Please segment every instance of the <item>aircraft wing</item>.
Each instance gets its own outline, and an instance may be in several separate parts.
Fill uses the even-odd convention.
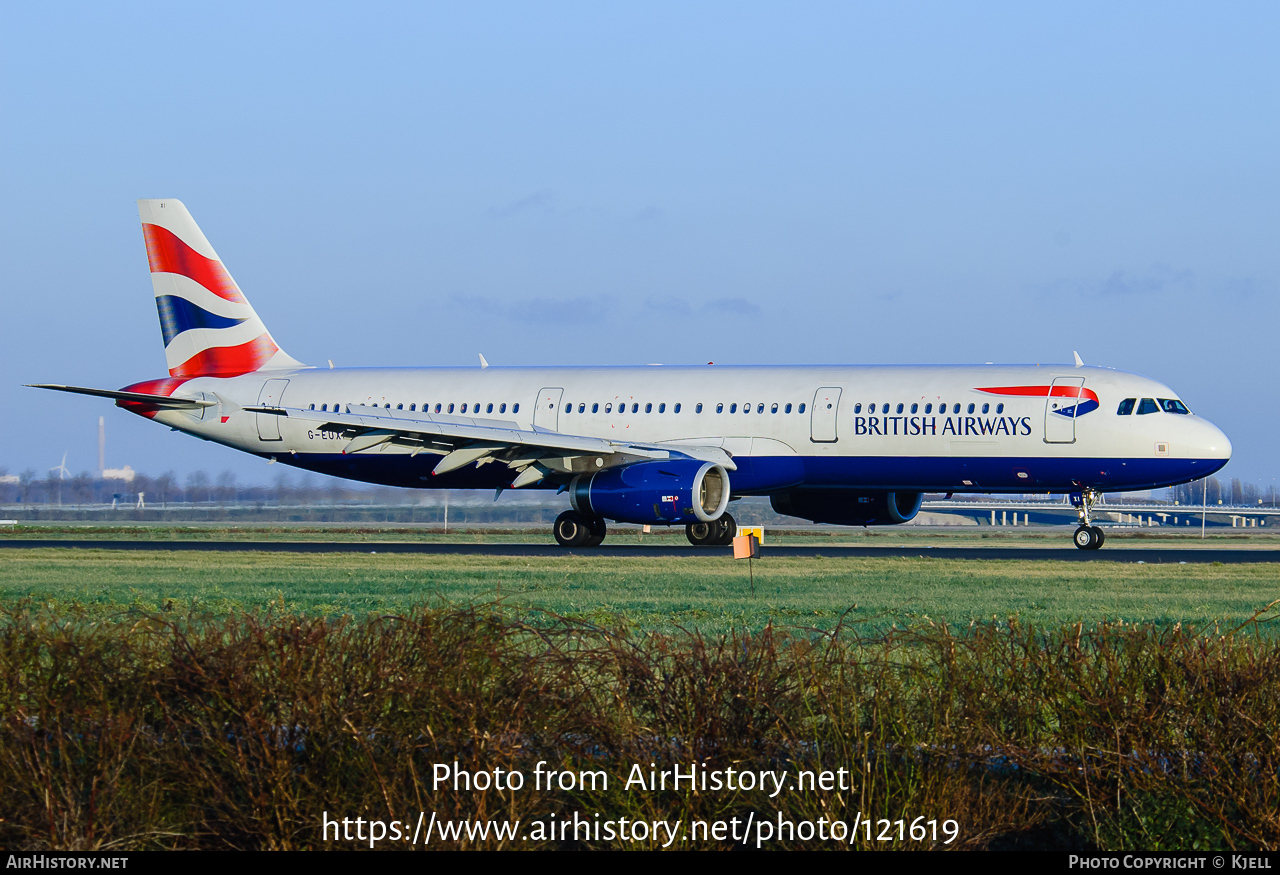
[[[550,475],[572,475],[645,460],[688,458],[715,462],[730,470],[737,469],[731,458],[721,447],[631,442],[559,433],[540,429],[525,429],[510,421],[467,417],[407,418],[387,411],[351,413],[325,412],[297,408],[245,406],[246,412],[282,416],[305,423],[318,430],[336,432],[349,441],[343,450],[343,454],[382,451],[391,446],[408,448],[413,456],[423,451],[442,456],[432,473],[443,474],[469,464],[503,463],[517,472],[512,487],[528,486]]]

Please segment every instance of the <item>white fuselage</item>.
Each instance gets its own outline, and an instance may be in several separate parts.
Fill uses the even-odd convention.
[[[382,416],[441,422],[506,426],[625,441],[721,447],[735,462],[733,494],[763,494],[798,485],[982,492],[1065,492],[1087,487],[1106,492],[1150,488],[1206,477],[1230,459],[1230,442],[1217,427],[1196,415],[1165,412],[1117,414],[1122,399],[1178,399],[1167,386],[1140,376],[1104,368],[1060,366],[912,366],[685,366],[537,368],[317,369],[254,373],[227,379],[196,376],[173,390],[174,397],[202,397],[219,403],[197,411],[160,411],[148,415],[178,430],[289,464],[350,478],[406,486],[500,486],[511,477],[497,466],[463,468],[435,481],[429,476],[437,458],[387,444],[374,454],[344,455],[345,439],[312,421],[248,412],[242,408],[263,404],[310,411],[338,410],[353,413],[379,408]]]

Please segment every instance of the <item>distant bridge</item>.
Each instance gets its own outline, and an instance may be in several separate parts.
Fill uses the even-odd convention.
[[[1111,527],[1176,527],[1180,529],[1201,525],[1202,514],[1205,525],[1217,528],[1233,528],[1280,527],[1280,508],[1265,506],[1243,506],[1211,505],[1204,507],[1157,502],[1149,503],[1107,503],[1103,501],[1094,506],[1092,513],[1094,523]],[[1071,525],[1077,521],[1077,509],[1067,501],[1026,500],[1022,501],[1000,501],[933,500],[922,503],[921,512],[969,517],[979,524],[998,526],[1053,525]]]

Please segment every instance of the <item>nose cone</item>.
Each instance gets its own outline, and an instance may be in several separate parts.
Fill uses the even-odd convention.
[[[1229,439],[1221,429],[1206,420],[1199,419],[1196,424],[1196,428],[1193,434],[1193,441],[1200,458],[1220,460],[1224,463],[1230,459],[1232,452],[1232,445]]]
[[[1196,477],[1203,477],[1211,475],[1225,466],[1231,457],[1232,444],[1222,430],[1210,422],[1197,417],[1190,423],[1192,427],[1187,437],[1188,444],[1187,449],[1189,457],[1195,460],[1193,464],[1197,467]]]

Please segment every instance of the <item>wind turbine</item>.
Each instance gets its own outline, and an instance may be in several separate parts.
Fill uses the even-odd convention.
[[[50,468],[49,471],[51,474],[55,472],[59,472],[59,480],[65,480],[70,473],[65,464],[67,453],[65,451],[60,464],[61,465]]]

